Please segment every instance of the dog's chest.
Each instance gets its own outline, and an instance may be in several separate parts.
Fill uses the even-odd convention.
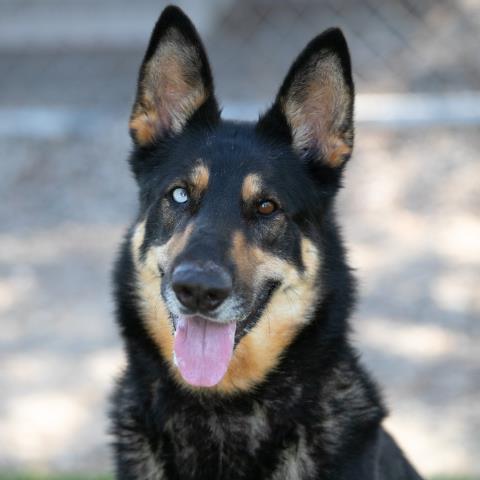
[[[300,426],[288,432],[279,432],[275,423],[263,408],[257,405],[248,413],[212,412],[205,415],[193,415],[193,412],[179,412],[171,416],[165,426],[165,433],[170,452],[168,456],[171,460],[170,468],[182,479],[252,479],[256,478],[273,479],[311,479],[315,468],[311,447],[307,443],[305,433]]]
[[[256,456],[262,444],[270,436],[270,425],[266,413],[262,408],[257,406],[251,412],[245,413],[223,411],[219,412],[212,410],[207,412],[191,411],[183,411],[173,414],[165,426],[165,433],[172,450],[172,458],[181,478],[207,478],[206,474],[210,473],[212,478],[235,478],[226,474],[236,472],[251,470],[249,463]]]

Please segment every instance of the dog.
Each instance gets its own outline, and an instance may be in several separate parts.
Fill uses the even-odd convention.
[[[382,425],[386,411],[377,387],[363,367],[349,341],[348,319],[354,305],[355,285],[335,217],[334,200],[342,180],[342,172],[352,153],[354,91],[348,47],[340,29],[329,29],[312,40],[293,63],[271,107],[254,124],[222,120],[207,56],[196,29],[181,9],[171,6],[164,10],[154,28],[139,74],[137,91],[129,125],[134,147],[129,162],[139,188],[139,212],[123,243],[114,272],[116,312],[128,363],[113,393],[111,417],[116,475],[120,480],[212,480],[216,479],[327,480],[394,480],[421,479]]]

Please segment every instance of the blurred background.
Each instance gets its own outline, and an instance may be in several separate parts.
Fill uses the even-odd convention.
[[[381,383],[392,413],[387,426],[423,474],[480,478],[480,164],[477,153],[480,148],[480,2],[476,0],[275,0],[186,0],[178,3],[193,18],[207,46],[225,116],[252,120],[270,102],[293,59],[312,37],[329,26],[341,26],[350,44],[358,93],[356,145],[338,207],[352,264],[360,281],[360,301],[353,319],[354,339],[367,366]],[[136,209],[136,190],[125,161],[130,147],[127,124],[138,68],[154,23],[165,4],[161,1],[91,0],[0,0],[0,478],[14,478],[10,472],[28,471],[52,475],[57,472],[103,473],[111,471],[106,418],[108,393],[123,361],[119,337],[114,325],[110,292],[110,270],[120,239]]]

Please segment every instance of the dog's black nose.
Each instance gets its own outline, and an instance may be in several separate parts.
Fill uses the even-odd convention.
[[[219,306],[230,294],[232,290],[232,280],[230,275],[224,269],[213,263],[199,264],[189,262],[178,265],[174,270],[172,276],[172,287],[179,301],[186,307],[193,312],[208,312],[213,310]]]

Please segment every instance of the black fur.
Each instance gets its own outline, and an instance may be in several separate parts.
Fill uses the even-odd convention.
[[[116,387],[111,415],[117,479],[176,480],[250,479],[395,480],[420,478],[382,427],[385,410],[376,386],[360,364],[348,341],[348,319],[354,303],[355,283],[348,267],[333,208],[334,196],[340,185],[342,169],[320,164],[311,156],[300,157],[291,146],[292,135],[279,101],[308,58],[319,50],[332,52],[340,58],[341,74],[351,96],[350,109],[354,107],[349,53],[340,30],[332,29],[312,41],[293,65],[273,106],[256,125],[220,121],[213,93],[213,82],[205,53],[193,26],[178,8],[168,7],[156,25],[144,62],[151,58],[166,29],[173,26],[198,47],[204,81],[212,95],[189,119],[182,132],[157,139],[150,145],[136,145],[130,161],[140,189],[140,207],[137,221],[146,220],[146,231],[141,250],[145,254],[152,245],[161,245],[193,219],[204,228],[194,233],[189,255],[209,253],[236,275],[227,258],[229,232],[241,228],[249,242],[288,262],[300,271],[306,268],[299,252],[300,237],[311,239],[323,256],[316,284],[321,291],[310,320],[286,349],[278,366],[270,372],[264,381],[250,389],[226,395],[205,389],[194,391],[178,384],[145,325],[141,310],[132,247],[133,226],[127,235],[116,265],[114,278],[117,319],[124,340],[127,366]],[[260,219],[238,200],[241,181],[250,173],[260,173],[281,204],[282,234],[270,236],[276,217]],[[182,208],[168,204],[168,186],[193,165],[200,156],[209,169],[211,181],[201,204]],[[259,296],[241,334],[246,336],[269,299]],[[161,217],[166,208],[174,210],[174,223],[168,223]],[[170,273],[160,272],[166,282]]]

